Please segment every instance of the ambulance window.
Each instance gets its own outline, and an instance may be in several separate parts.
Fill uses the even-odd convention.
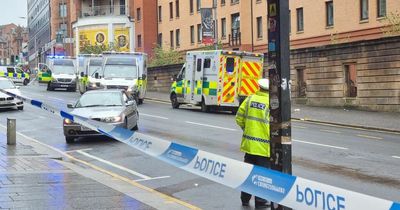
[[[227,63],[226,67],[226,71],[229,73],[235,72],[234,71],[234,67],[235,59],[231,57],[230,57],[226,59],[226,63]]]
[[[197,59],[197,72],[201,72],[202,68],[202,64],[201,60],[203,59]]]
[[[14,73],[14,68],[10,67],[12,68],[7,68],[7,72],[10,73]]]
[[[204,69],[212,67],[211,66],[211,60],[212,59],[208,58],[204,60],[204,68],[203,66]]]
[[[23,71],[22,70],[17,68],[16,71],[18,73],[23,73]]]

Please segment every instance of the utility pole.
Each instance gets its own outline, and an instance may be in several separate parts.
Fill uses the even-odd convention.
[[[270,103],[271,127],[270,131],[271,141],[271,153],[272,169],[285,173],[290,174],[292,173],[291,130],[291,121],[290,82],[290,59],[289,36],[289,0],[267,0],[268,26],[268,68],[263,77],[269,77],[270,83]],[[276,210],[287,210],[289,208],[276,204],[271,205],[271,209]]]
[[[218,0],[213,0],[214,17],[214,44],[215,50],[218,50],[218,19],[217,12]]]

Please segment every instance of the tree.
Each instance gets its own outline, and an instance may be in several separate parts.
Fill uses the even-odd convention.
[[[183,63],[183,59],[181,53],[172,49],[170,49],[166,50],[159,46],[158,45],[155,49],[154,47],[154,55],[151,60],[149,64],[150,67],[156,66],[160,66],[167,65]]]
[[[385,20],[386,24],[384,28],[383,27],[383,32],[384,36],[395,36],[400,35],[400,12],[398,11],[394,12],[391,12],[387,17]]]
[[[110,45],[103,44],[87,45],[83,46],[80,50],[80,54],[101,54],[106,51],[114,51],[119,52],[120,50],[120,48],[116,45],[113,43],[108,44]]]

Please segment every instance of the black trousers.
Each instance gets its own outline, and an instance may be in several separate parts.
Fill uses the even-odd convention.
[[[255,165],[267,168],[270,168],[271,166],[270,162],[270,158],[261,156],[253,155],[246,153],[244,157],[244,162]],[[252,195],[245,192],[241,192],[241,201],[244,203],[248,203],[250,200],[252,196]],[[267,202],[267,200],[257,197],[255,197],[255,203],[257,207],[257,204],[262,204],[266,202]]]

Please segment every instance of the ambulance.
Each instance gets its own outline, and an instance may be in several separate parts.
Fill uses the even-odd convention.
[[[99,85],[106,89],[124,89],[129,94],[136,100],[138,104],[142,104],[144,100],[146,92],[147,86],[147,61],[148,59],[147,54],[138,52],[125,53],[123,52],[103,52],[103,58],[102,72],[95,72],[95,78],[101,80]]]
[[[8,78],[14,82],[15,83],[21,83],[24,85],[28,85],[28,84],[30,81],[30,75],[22,71],[23,70],[18,67],[8,66],[0,66],[0,77],[4,77]]]
[[[76,90],[77,70],[75,62],[75,59],[69,58],[71,57],[59,56],[50,56],[52,57],[47,57],[48,59],[47,66],[49,70],[47,71],[50,75],[51,79],[47,84],[47,91],[53,91],[58,88],[62,88],[68,90],[66,91],[75,92]]]
[[[187,52],[186,57],[186,62],[177,76],[171,87],[170,98],[172,107],[176,109],[182,104],[190,104],[200,106],[203,112],[208,112],[212,109],[225,110],[235,113],[240,104],[246,97],[255,93],[259,88],[257,81],[262,77],[263,69],[263,55],[248,52],[232,51],[215,50],[213,51],[195,51]]]
[[[102,71],[103,58],[102,55],[79,55],[77,60],[78,64],[77,63],[78,69],[78,89],[81,94],[82,94],[89,90],[103,89],[105,87],[102,87],[100,83],[100,79],[96,79],[95,76],[96,73],[101,73]]]
[[[38,70],[37,75],[37,79],[39,83],[49,83],[51,80],[51,76],[49,72],[49,70],[47,66],[47,64],[43,63],[39,63],[37,69]]]

